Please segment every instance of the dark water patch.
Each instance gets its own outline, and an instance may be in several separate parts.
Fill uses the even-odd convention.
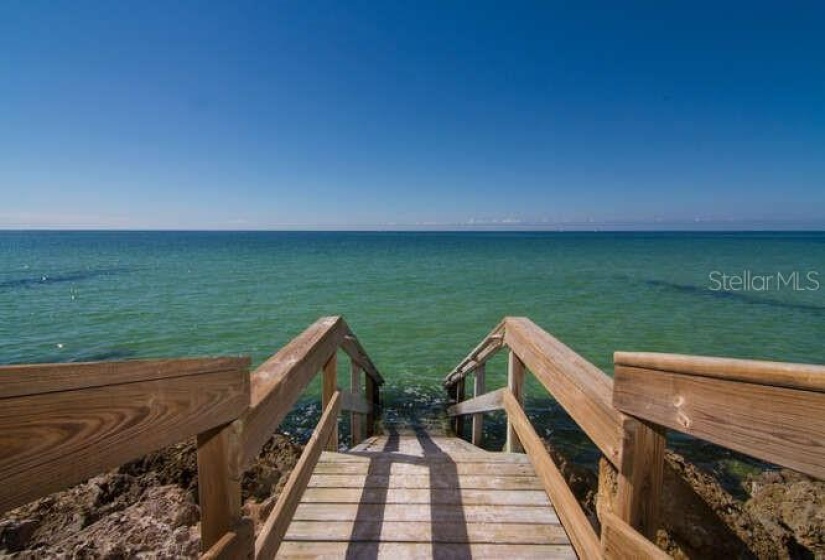
[[[0,289],[11,290],[21,288],[32,288],[56,284],[80,282],[97,278],[102,277],[116,276],[130,272],[130,269],[126,267],[115,267],[113,268],[91,269],[54,274],[40,274],[35,276],[31,276],[0,281]]]
[[[812,304],[785,302],[753,295],[736,291],[724,290],[713,290],[705,287],[675,283],[661,280],[645,280],[644,284],[651,287],[660,288],[670,291],[699,297],[712,298],[729,301],[734,301],[748,304],[819,313],[825,312],[825,307]]]

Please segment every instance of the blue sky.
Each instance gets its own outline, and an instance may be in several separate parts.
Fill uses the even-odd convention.
[[[198,229],[609,228],[825,228],[825,3],[533,2],[64,2],[0,1],[0,227],[77,227]]]

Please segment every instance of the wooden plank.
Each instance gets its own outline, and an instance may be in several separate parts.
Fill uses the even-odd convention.
[[[457,487],[463,489],[486,489],[509,490],[541,489],[542,485],[535,476],[504,476],[486,475],[482,476],[466,475],[455,476],[448,478],[430,476],[429,474],[378,475],[314,474],[309,483],[309,487],[342,488],[360,488],[364,487],[379,488],[416,488],[453,489]]]
[[[200,560],[235,560],[252,558],[252,554],[254,554],[254,528],[252,520],[248,518],[243,518],[231,531],[226,533],[210,548],[200,557]]]
[[[458,522],[463,521],[475,523],[518,523],[559,524],[558,518],[551,507],[539,506],[517,506],[447,505],[431,508],[429,504],[368,504],[346,503],[337,504],[301,503],[295,513],[293,520],[314,521],[353,521],[357,519],[362,521],[431,522]]]
[[[507,463],[465,462],[455,463],[443,461],[426,464],[414,464],[398,462],[391,463],[390,466],[392,475],[419,474],[423,471],[434,476],[441,476],[449,474],[467,475],[528,476],[534,476],[535,472],[529,463]],[[370,467],[369,463],[341,462],[319,462],[315,469],[313,474],[366,475],[369,471]]]
[[[614,364],[623,366],[695,375],[707,377],[820,392],[825,392],[825,366],[819,365],[712,357],[675,354],[634,352],[614,352]]]
[[[430,489],[372,488],[359,489],[355,488],[307,488],[302,501],[309,503],[330,502],[345,503],[412,504],[451,505],[503,505],[546,506],[550,505],[546,492],[533,490],[513,491],[500,490],[454,489],[433,494]]]
[[[282,491],[272,511],[263,525],[255,543],[255,558],[272,558],[276,554],[293,515],[305,491],[313,469],[333,432],[337,430],[337,419],[340,408],[341,398],[340,392],[335,392],[315,429]]]
[[[233,420],[249,405],[249,377],[243,370],[176,377],[3,399],[0,409],[0,497],[0,511],[4,511],[50,493],[73,485],[103,471]]]
[[[654,539],[659,526],[659,516],[663,483],[664,458],[666,434],[664,429],[634,418],[626,418],[625,423],[625,435],[622,453],[622,466],[618,472],[618,490],[615,505],[617,515],[626,522],[650,539]]]
[[[397,560],[407,560],[429,558],[512,558],[522,560],[572,560],[577,559],[571,545],[476,544],[433,543],[411,542],[402,543],[396,542],[357,542],[335,541],[321,542],[287,541],[280,548],[278,558],[389,558]]]
[[[551,524],[479,523],[444,522],[437,524],[434,531],[432,521],[420,522],[365,521],[302,521],[296,520],[291,523],[284,540],[326,541],[357,540],[375,540],[374,535],[388,535],[384,538],[397,542],[428,542],[540,544],[561,544],[569,542],[563,527]]]
[[[350,394],[343,394],[343,410],[350,410],[351,442],[352,447],[357,446],[363,438],[363,429],[362,414],[367,414],[372,406],[361,395],[361,375],[362,369],[355,359],[351,358],[350,367],[351,379]],[[363,410],[357,412],[356,405],[352,402],[347,402],[349,397],[351,398],[358,397],[363,404]]]
[[[449,407],[447,411],[449,416],[453,416],[470,414],[500,410],[503,408],[502,401],[502,394],[505,389],[503,388],[458,403]]]
[[[599,540],[580,505],[567,484],[563,476],[551,458],[529,421],[520,404],[513,395],[508,392],[504,396],[505,408],[521,441],[524,446],[536,472],[553,504],[562,523],[578,555],[583,558],[599,558],[600,550]]]
[[[341,347],[349,356],[353,360],[357,362],[368,377],[373,379],[379,385],[383,385],[384,381],[377,369],[357,338],[347,326],[347,331],[346,335],[341,343]]]
[[[337,357],[335,351],[323,366],[322,409],[326,410],[334,395],[338,392],[337,381]],[[337,451],[338,447],[338,439],[337,418],[336,420],[336,427],[332,431],[326,443],[326,449],[329,451]],[[341,394],[341,400],[343,404],[343,397]]]
[[[472,422],[471,441],[473,445],[481,445],[483,433],[483,414],[477,413],[472,415]],[[478,398],[486,392],[485,385],[485,378],[486,366],[483,362],[475,369],[474,386],[474,397]]]
[[[197,435],[198,490],[201,513],[201,542],[202,550],[207,551],[240,522],[242,516],[241,507],[241,482],[242,474],[239,463],[240,437],[233,424],[229,424]],[[252,542],[249,541],[249,552],[252,552]]]
[[[444,462],[449,463],[514,463],[529,464],[529,460],[524,454],[512,454],[485,452],[468,452],[458,451],[436,456],[430,456],[426,457],[426,463]],[[381,454],[374,451],[350,451],[344,454],[337,454],[333,462],[354,462],[369,463],[370,461],[378,463],[383,462],[399,462],[398,454],[392,453]],[[412,462],[417,459],[425,462],[424,456],[415,457],[405,456],[402,459],[406,462]],[[322,461],[330,461],[322,456]]]
[[[224,357],[220,358],[155,360],[136,360],[112,362],[101,362],[0,366],[0,399],[55,392],[75,390],[137,382],[212,373],[247,371],[251,360],[247,357]]]
[[[491,358],[503,345],[503,340],[502,333],[504,329],[504,321],[501,321],[446,377],[445,376],[444,387],[450,387],[470,373],[476,368]]]
[[[521,408],[524,398],[523,388],[525,374],[524,365],[515,352],[511,350],[508,357],[508,386],[507,390],[515,399]],[[506,437],[505,451],[509,453],[518,453],[523,452],[523,448],[508,413]]]
[[[618,409],[643,419],[819,478],[825,477],[825,393],[673,373],[621,366],[616,366],[614,404]]]
[[[505,342],[596,445],[612,464],[618,468],[621,463],[620,451],[622,440],[622,415],[612,407],[613,380],[595,366],[540,328],[527,318],[508,317],[505,321]]]
[[[339,346],[347,331],[346,326],[340,317],[326,317],[319,320],[290,342],[253,372],[251,380],[252,406],[238,421],[241,425],[240,430],[244,437],[242,466],[246,467],[257,457],[262,447],[275,431],[285,416],[289,413],[308,384]]]
[[[602,528],[602,539],[601,543],[602,557],[606,560],[625,560],[629,558],[641,560],[669,560],[671,557],[637,532],[632,527],[610,512],[606,511],[601,514]]]
[[[358,418],[360,422],[361,415],[369,413],[371,409],[371,403],[367,402],[365,398],[358,394],[354,394],[350,391],[342,391],[342,411],[350,411],[353,419]]]

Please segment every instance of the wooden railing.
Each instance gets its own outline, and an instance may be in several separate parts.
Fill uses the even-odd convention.
[[[196,435],[203,559],[273,558],[322,449],[338,449],[337,418],[341,410],[351,411],[353,444],[372,434],[375,420],[379,417],[381,376],[342,317],[321,318],[249,375],[249,358],[230,358],[37,365],[0,367],[0,513],[39,497],[67,487],[107,469]],[[241,517],[241,481],[244,469],[252,462],[319,370],[323,370],[323,416],[256,540],[251,520]],[[337,379],[337,353],[340,348],[350,357],[351,371],[350,390],[339,390]],[[361,372],[366,374],[362,391]]]
[[[479,444],[480,432],[476,434],[477,416],[484,412],[505,409],[508,418],[506,452],[526,451],[577,551],[581,558],[664,558],[668,557],[650,542],[658,526],[663,477],[666,429],[673,429],[823,479],[825,473],[825,366],[645,353],[615,353],[615,381],[526,318],[505,318],[484,341],[445,378],[445,387],[456,402],[447,411],[456,421],[463,415],[474,415],[473,443]],[[533,374],[597,446],[619,479],[612,511],[600,510],[601,536],[596,533],[524,413],[522,403],[525,368]],[[477,378],[484,378],[484,362],[501,347],[509,347],[508,387],[485,393]],[[466,376],[476,374],[475,398],[463,401]]]

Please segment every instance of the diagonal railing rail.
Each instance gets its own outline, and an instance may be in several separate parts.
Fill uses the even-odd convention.
[[[464,415],[474,415],[473,440],[476,444],[476,417],[483,412],[505,409],[508,419],[506,452],[526,451],[580,558],[664,558],[668,557],[649,541],[657,529],[662,488],[666,429],[673,429],[822,479],[825,475],[825,372],[824,366],[664,354],[617,352],[614,357],[615,381],[527,318],[506,317],[443,381],[454,402],[447,414],[458,421]],[[522,405],[524,376],[528,369],[598,447],[607,462],[602,464],[618,473],[618,487],[612,508],[599,508],[602,535],[598,536],[525,414]],[[508,387],[489,392],[479,391],[478,378],[485,375],[485,361],[501,348],[509,348]],[[475,375],[475,397],[464,401],[466,378]]]

